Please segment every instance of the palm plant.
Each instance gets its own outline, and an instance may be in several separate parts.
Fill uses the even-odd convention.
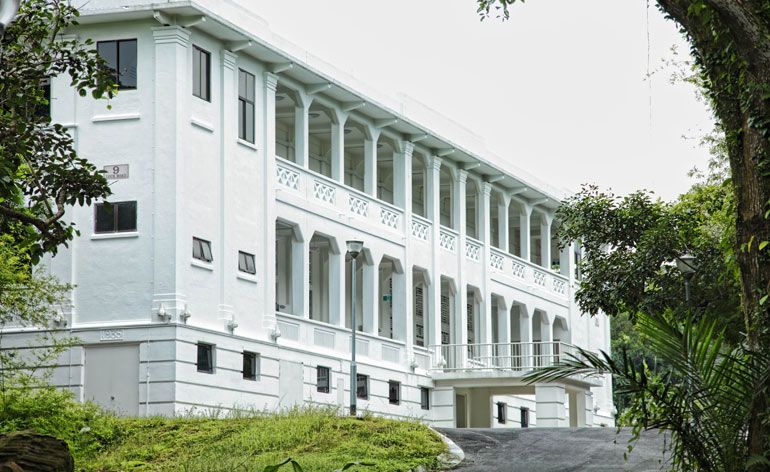
[[[555,381],[578,375],[590,376],[610,373],[614,376],[617,390],[631,397],[630,416],[635,419],[633,441],[638,438],[642,430],[654,429],[671,432],[672,441],[670,448],[673,470],[742,471],[753,465],[770,465],[767,456],[748,456],[747,432],[750,421],[767,421],[767,418],[752,418],[750,414],[754,402],[760,401],[770,372],[770,363],[766,355],[748,351],[745,346],[727,347],[724,329],[718,329],[717,320],[689,317],[678,321],[669,314],[640,313],[637,319],[637,329],[649,342],[649,349],[665,368],[645,364],[638,366],[624,351],[618,360],[604,352],[596,353],[581,349],[574,355],[569,355],[558,364],[537,370],[526,376],[529,383]]]

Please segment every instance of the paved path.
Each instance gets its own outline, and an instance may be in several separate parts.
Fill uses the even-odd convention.
[[[623,456],[631,434],[629,429],[624,429],[618,435],[616,428],[542,428],[510,429],[461,429],[439,428],[438,430],[456,442],[465,453],[465,460],[455,469],[462,472],[501,471],[521,472],[614,471],[628,471],[641,472],[666,470],[663,454],[664,436],[655,432],[645,432],[636,443],[626,462]]]

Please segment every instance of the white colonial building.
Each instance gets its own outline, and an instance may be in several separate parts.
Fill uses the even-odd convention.
[[[469,131],[410,101],[401,104],[382,97],[271,33],[250,2],[231,0],[187,0],[169,3],[144,0],[92,0],[82,7],[81,26],[68,33],[82,39],[92,38],[122,84],[118,96],[109,102],[78,97],[64,77],[52,79],[52,118],[71,129],[79,154],[107,171],[113,193],[110,206],[75,208],[70,213],[83,234],[45,264],[61,279],[76,286],[61,327],[83,342],[60,359],[53,378],[57,385],[129,415],[171,415],[194,409],[246,407],[271,410],[298,405],[350,405],[351,298],[357,306],[358,409],[393,417],[416,417],[438,426],[504,427],[614,424],[610,378],[527,385],[521,378],[534,367],[547,365],[577,346],[596,351],[610,349],[609,319],[583,316],[574,301],[576,247],[560,250],[552,235],[558,223],[553,215],[563,195],[513,167],[508,159],[491,155]],[[365,243],[355,275],[346,256],[347,239]],[[3,341],[23,342],[24,333]],[[351,278],[356,277],[357,293],[351,294]]]

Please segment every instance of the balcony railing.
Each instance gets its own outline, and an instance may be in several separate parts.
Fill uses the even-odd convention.
[[[556,364],[561,360],[569,358],[568,354],[577,355],[579,350],[571,344],[555,341],[553,342],[526,342],[504,343],[468,344],[446,344],[430,346],[431,354],[431,370],[440,371],[502,371],[523,372]]]
[[[568,278],[562,275],[546,269],[538,265],[520,258],[504,252],[496,248],[491,248],[489,263],[489,268],[494,276],[511,278],[516,281],[523,282],[538,288],[552,293],[560,297],[565,298],[569,297],[568,288]]]

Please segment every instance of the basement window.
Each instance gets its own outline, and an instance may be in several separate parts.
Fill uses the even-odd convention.
[[[197,343],[197,368],[198,372],[209,373],[214,373],[214,345],[205,343]]]
[[[250,380],[257,380],[259,373],[259,355],[253,352],[243,351],[243,367],[242,371],[243,379]]]
[[[529,418],[529,408],[523,407],[521,407],[520,414],[520,419],[521,427],[524,428],[528,428],[530,423]]]
[[[421,397],[421,409],[424,410],[430,410],[430,389],[426,387],[420,387]]]
[[[500,424],[505,424],[506,422],[506,416],[507,404],[503,402],[497,402],[497,422]]]
[[[388,383],[389,389],[389,393],[388,398],[390,404],[399,405],[400,403],[400,394],[401,386],[400,382],[391,380]]]
[[[361,374],[357,374],[357,381],[356,390],[357,398],[368,399],[369,395],[369,376]]]
[[[323,366],[317,366],[317,392],[322,393],[330,393],[330,368]]]

